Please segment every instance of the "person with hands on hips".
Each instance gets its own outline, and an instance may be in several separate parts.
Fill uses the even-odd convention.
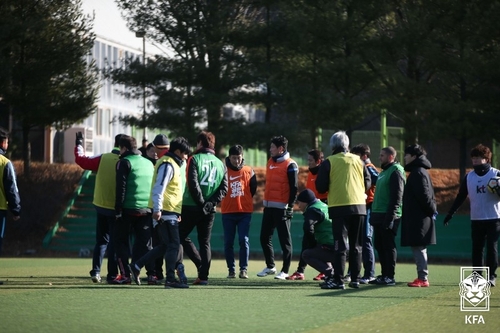
[[[381,269],[381,274],[374,280],[369,282],[369,284],[392,286],[396,285],[395,276],[395,269],[397,257],[397,251],[395,239],[402,215],[402,204],[406,175],[404,169],[396,160],[396,151],[392,146],[382,148],[380,155],[380,160],[382,171],[378,177],[376,190],[374,196],[370,218],[370,222],[374,228],[374,246],[378,253]]]
[[[476,267],[480,267],[484,266],[484,248],[486,244],[486,264],[489,268],[489,282],[491,286],[496,286],[496,270],[498,266],[498,240],[500,233],[500,190],[498,186],[487,186],[490,181],[497,183],[499,182],[495,178],[500,177],[500,170],[492,167],[491,164],[492,153],[489,147],[479,144],[471,150],[470,154],[474,170],[466,174],[460,185],[459,191],[449,211],[444,220],[444,226],[448,225],[454,214],[463,203],[468,195],[470,202],[471,236],[472,242],[472,266]]]

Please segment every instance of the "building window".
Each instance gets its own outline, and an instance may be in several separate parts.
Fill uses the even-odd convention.
[[[111,111],[110,109],[106,109],[103,113],[103,121],[102,123],[103,129],[102,131],[104,136],[110,136],[111,130]]]
[[[96,127],[95,125],[96,131],[96,135],[102,135],[102,130],[103,120],[102,118],[103,110],[99,108],[96,113]]]

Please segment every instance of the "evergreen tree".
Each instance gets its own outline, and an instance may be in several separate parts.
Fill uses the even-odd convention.
[[[53,126],[60,129],[86,118],[93,112],[97,94],[97,77],[86,59],[93,45],[95,35],[91,32],[92,20],[82,15],[80,0],[42,0],[38,1],[22,0],[5,0],[0,3],[2,18],[0,22],[0,54],[2,66],[0,81],[0,96],[12,111],[14,120],[21,125],[23,140],[23,156],[25,173],[29,178],[30,152],[29,132],[35,127]]]
[[[280,71],[273,84],[282,95],[288,114],[295,114],[302,128],[306,128],[312,140],[312,147],[318,148],[318,131],[320,127],[347,129],[352,129],[368,112],[372,112],[374,106],[381,93],[378,89],[376,77],[366,64],[363,55],[369,54],[377,20],[385,13],[385,1],[364,0],[336,2],[304,0],[283,3],[283,22],[286,38],[281,40],[283,47],[278,59]]]
[[[140,69],[127,68],[120,70],[113,70],[111,74],[114,80],[136,86],[141,85],[141,77],[148,88],[155,111],[148,114],[147,122],[157,127],[165,126],[177,134],[197,131],[196,124],[206,120],[206,128],[217,133],[223,129],[222,108],[225,104],[246,101],[248,93],[245,87],[254,83],[249,66],[241,49],[235,46],[234,38],[251,23],[252,7],[245,1],[164,1],[159,2],[130,0],[122,0],[117,2],[128,22],[129,28],[134,31],[145,31],[148,40],[170,50],[171,54],[164,54],[150,60],[143,70],[152,74],[148,77],[140,74]]]
[[[442,136],[453,138],[459,142],[459,166],[461,177],[465,175],[469,154],[467,144],[469,139],[484,140],[488,143],[492,139],[500,139],[498,131],[492,124],[496,123],[498,116],[498,110],[499,96],[498,92],[500,73],[498,65],[500,61],[500,42],[498,14],[500,7],[500,1],[461,0],[453,1],[442,0],[441,5],[448,13],[439,26],[439,37],[437,41],[441,49],[434,59],[438,73],[433,92],[439,108],[435,113],[435,127]]]

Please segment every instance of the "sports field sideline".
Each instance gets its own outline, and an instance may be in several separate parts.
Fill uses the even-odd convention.
[[[408,288],[405,283],[413,280],[416,275],[414,264],[399,264],[396,268],[396,286],[383,286],[363,285],[357,290],[321,290],[313,279],[316,272],[307,267],[305,281],[280,281],[270,277],[260,278],[255,275],[263,266],[263,262],[252,260],[249,266],[249,279],[228,279],[224,260],[213,260],[208,286],[192,286],[188,289],[165,289],[161,286],[92,284],[88,273],[91,259],[0,259],[0,297],[0,332],[230,332],[441,332],[496,332],[500,326],[500,287],[491,288],[489,312],[461,312],[460,307],[460,266],[430,264],[430,288]],[[186,259],[186,273],[191,283],[195,276],[195,266]]]

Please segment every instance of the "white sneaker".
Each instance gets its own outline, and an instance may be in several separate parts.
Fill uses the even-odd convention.
[[[273,278],[277,279],[284,280],[289,276],[288,274],[283,272],[282,270],[279,274],[275,275],[275,277]]]
[[[274,268],[267,268],[267,267],[262,270],[262,271],[257,274],[258,277],[264,277],[268,275],[272,275],[276,274],[276,269]]]

